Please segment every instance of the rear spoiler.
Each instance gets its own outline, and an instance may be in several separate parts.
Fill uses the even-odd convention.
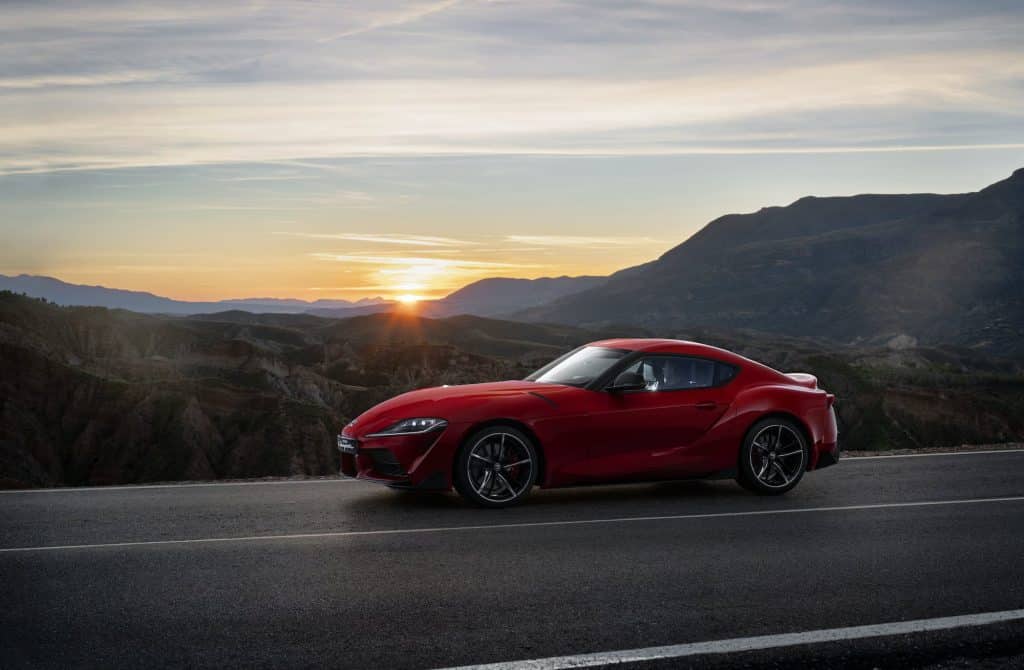
[[[813,389],[818,388],[818,381],[816,376],[805,373],[785,373],[785,376],[798,385]]]
[[[816,376],[806,373],[784,373],[786,377],[796,384],[807,388],[814,389],[818,389],[818,381]],[[827,392],[826,396],[827,406],[832,407],[835,402],[835,395]]]

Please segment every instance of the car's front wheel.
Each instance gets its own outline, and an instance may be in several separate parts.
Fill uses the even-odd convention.
[[[738,482],[747,489],[760,494],[771,495],[781,494],[795,487],[806,471],[808,459],[808,445],[801,429],[790,420],[779,417],[770,417],[755,423],[748,432],[741,447],[738,468]]]
[[[536,448],[529,436],[514,427],[501,425],[485,428],[472,435],[459,451],[454,467],[454,482],[456,490],[467,500],[484,507],[505,507],[519,502],[527,496],[537,479],[539,465]]]

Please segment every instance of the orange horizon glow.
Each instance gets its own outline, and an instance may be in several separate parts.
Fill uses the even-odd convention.
[[[67,283],[143,292],[180,301],[211,302],[240,299],[297,299],[307,301],[381,299],[412,307],[421,302],[440,299],[470,284],[493,277],[532,279],[543,277],[603,275],[656,258],[670,243],[645,237],[627,238],[616,237],[483,235],[446,238],[424,238],[417,235],[324,233],[278,233],[243,238],[231,255],[203,251],[185,254],[137,253],[122,249],[91,260],[35,266],[0,267],[0,275],[26,274],[52,277]]]

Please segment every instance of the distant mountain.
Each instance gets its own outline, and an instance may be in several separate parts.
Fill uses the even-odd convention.
[[[0,275],[0,289],[44,299],[65,306],[97,306],[146,313],[180,315],[213,313],[236,309],[258,312],[291,313],[301,313],[319,309],[359,309],[386,302],[381,298],[369,298],[356,301],[330,300],[305,301],[294,299],[257,298],[232,299],[212,302],[180,301],[144,292],[68,283],[51,277],[22,274],[15,276]]]
[[[517,314],[516,318],[588,325],[621,322],[647,327],[711,327],[740,328],[796,336],[819,336],[846,343],[880,343],[899,338],[906,342],[957,344],[1001,353],[1024,354],[1024,168],[1007,179],[972,194],[861,195],[849,197],[805,197],[786,207],[767,207],[755,213],[723,216],[653,262],[613,274],[605,284]]]
[[[605,276],[562,276],[554,278],[521,279],[515,278],[488,278],[470,284],[450,294],[443,299],[435,302],[438,308],[451,314],[472,314],[480,316],[491,316],[505,314],[536,306],[601,285],[608,280]]]
[[[378,297],[354,301],[321,299],[315,301],[269,298],[244,298],[207,302],[180,301],[145,292],[72,284],[50,277],[21,274],[17,276],[0,275],[0,289],[44,299],[62,306],[95,306],[134,311],[141,313],[179,315],[210,314],[233,310],[240,310],[258,313],[307,313],[330,318],[344,318],[393,310],[397,303]],[[594,276],[525,279],[493,278],[477,281],[439,300],[419,302],[417,312],[425,316],[440,317],[467,314],[482,316],[495,316],[534,307],[568,295],[601,285],[607,278]]]
[[[491,316],[500,316],[541,305],[603,284],[608,278],[597,276],[561,277],[551,278],[524,279],[518,278],[487,278],[470,284],[438,300],[422,301],[416,304],[416,313],[422,316],[437,318],[460,315]],[[395,303],[377,303],[356,307],[349,306],[330,309],[309,309],[309,313],[332,318],[345,318],[395,309]]]

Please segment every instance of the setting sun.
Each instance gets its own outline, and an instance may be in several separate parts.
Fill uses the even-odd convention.
[[[395,297],[396,300],[401,303],[407,305],[412,305],[418,302],[423,299],[422,296],[411,294],[403,294]]]

